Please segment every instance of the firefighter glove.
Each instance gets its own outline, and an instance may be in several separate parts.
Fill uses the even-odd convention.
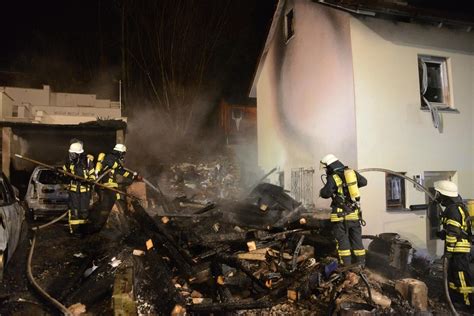
[[[436,234],[438,238],[439,237],[441,240],[445,240],[446,238],[446,231],[444,230],[440,231],[439,230]]]

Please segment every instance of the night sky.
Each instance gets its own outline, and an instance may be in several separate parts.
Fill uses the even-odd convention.
[[[173,19],[176,13],[163,5],[164,15],[157,11],[161,9],[153,4],[160,2],[193,7],[193,31],[199,39],[200,32],[207,32],[209,39],[216,36],[212,28],[201,29],[199,24],[213,18],[223,16],[225,23],[218,37],[214,51],[206,68],[205,83],[218,91],[218,96],[237,99],[246,97],[276,4],[276,0],[222,0],[126,1],[126,13],[122,12],[122,0],[29,1],[7,1],[2,4],[2,48],[0,52],[0,85],[39,87],[43,84],[50,84],[55,91],[98,93],[99,97],[108,97],[117,98],[118,81],[121,77],[122,14],[125,13],[128,51],[127,58],[129,65],[129,80],[143,80],[145,72],[133,62],[142,46],[137,46],[138,40],[144,40],[139,45],[152,44],[146,34],[154,32],[152,20]],[[172,34],[179,39],[179,34]]]
[[[2,2],[2,16],[0,23],[2,30],[0,57],[0,85],[39,87],[48,83],[54,91],[94,93],[103,98],[118,99],[118,80],[124,79],[126,115],[131,116],[136,108],[162,103],[161,89],[164,85],[162,69],[175,85],[174,89],[198,89],[209,92],[208,103],[217,104],[221,97],[235,103],[245,103],[249,88],[271,21],[277,0],[68,0],[33,1],[18,0]],[[473,1],[410,0],[412,5],[469,14]],[[202,70],[197,69],[204,51],[206,62]],[[125,68],[122,63],[122,42],[124,43]],[[174,102],[179,103],[190,101],[182,98]],[[158,59],[160,52],[165,55],[163,60]],[[199,87],[191,86],[199,80]],[[181,114],[177,112],[171,114],[175,117]],[[123,33],[121,21],[125,21]]]

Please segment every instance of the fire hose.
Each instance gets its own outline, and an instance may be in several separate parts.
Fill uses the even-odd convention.
[[[398,176],[410,182],[423,191],[433,200],[435,200],[434,195],[426,188],[411,178],[405,175],[388,169],[382,168],[363,168],[365,169],[356,170],[360,173],[367,172],[381,172]],[[453,315],[457,316],[458,314],[452,302],[449,294],[448,279],[448,269],[449,263],[447,258],[443,256],[443,276],[445,296],[446,300]]]
[[[47,227],[61,220],[67,216],[68,212],[66,212],[49,222],[45,224],[38,226],[32,228],[34,233],[28,257],[27,266],[27,275],[28,279],[33,286],[40,294],[44,298],[48,301],[57,309],[63,314],[69,316],[73,314],[61,303],[47,293],[36,281],[32,273],[32,266],[31,268],[32,259],[36,242],[36,236],[38,231]],[[74,179],[84,182],[130,197],[134,199],[141,200],[134,196],[127,193],[114,188],[111,188],[97,182],[102,178],[100,178],[96,181],[86,179],[68,172],[43,163],[17,154],[15,154],[15,157],[19,158],[44,167],[51,170],[56,171]]]
[[[32,241],[31,246],[28,257],[27,266],[27,275],[28,279],[34,287],[40,294],[63,314],[68,316],[73,315],[64,305],[55,299],[51,296],[43,289],[41,287],[36,281],[33,276],[32,271],[31,264],[35,246],[36,240],[36,236],[37,232],[35,230],[34,235]]]

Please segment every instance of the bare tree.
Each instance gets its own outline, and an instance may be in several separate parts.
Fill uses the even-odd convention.
[[[200,117],[199,112],[206,110],[206,84],[212,73],[212,60],[216,53],[219,39],[225,30],[228,19],[230,0],[174,0],[146,1],[139,0],[135,1],[124,1],[126,8],[123,12],[123,35],[122,45],[127,59],[122,65],[125,78],[124,87],[127,97],[127,103],[136,102],[148,103],[156,112],[158,123],[177,137],[188,136]]]

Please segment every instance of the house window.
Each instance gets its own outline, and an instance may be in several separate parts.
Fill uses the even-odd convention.
[[[12,117],[18,117],[18,105],[13,105],[12,110]]]
[[[402,210],[406,209],[405,188],[405,182],[403,178],[399,176],[390,174],[386,174],[386,206],[387,210]]]
[[[419,55],[418,61],[421,107],[423,109],[428,109],[428,103],[441,109],[451,109],[452,105],[450,93],[450,82],[448,72],[448,59],[444,57],[439,57]]]
[[[295,33],[294,28],[294,12],[292,8],[290,11],[288,11],[285,17],[285,30],[286,40],[288,41],[293,37]]]

